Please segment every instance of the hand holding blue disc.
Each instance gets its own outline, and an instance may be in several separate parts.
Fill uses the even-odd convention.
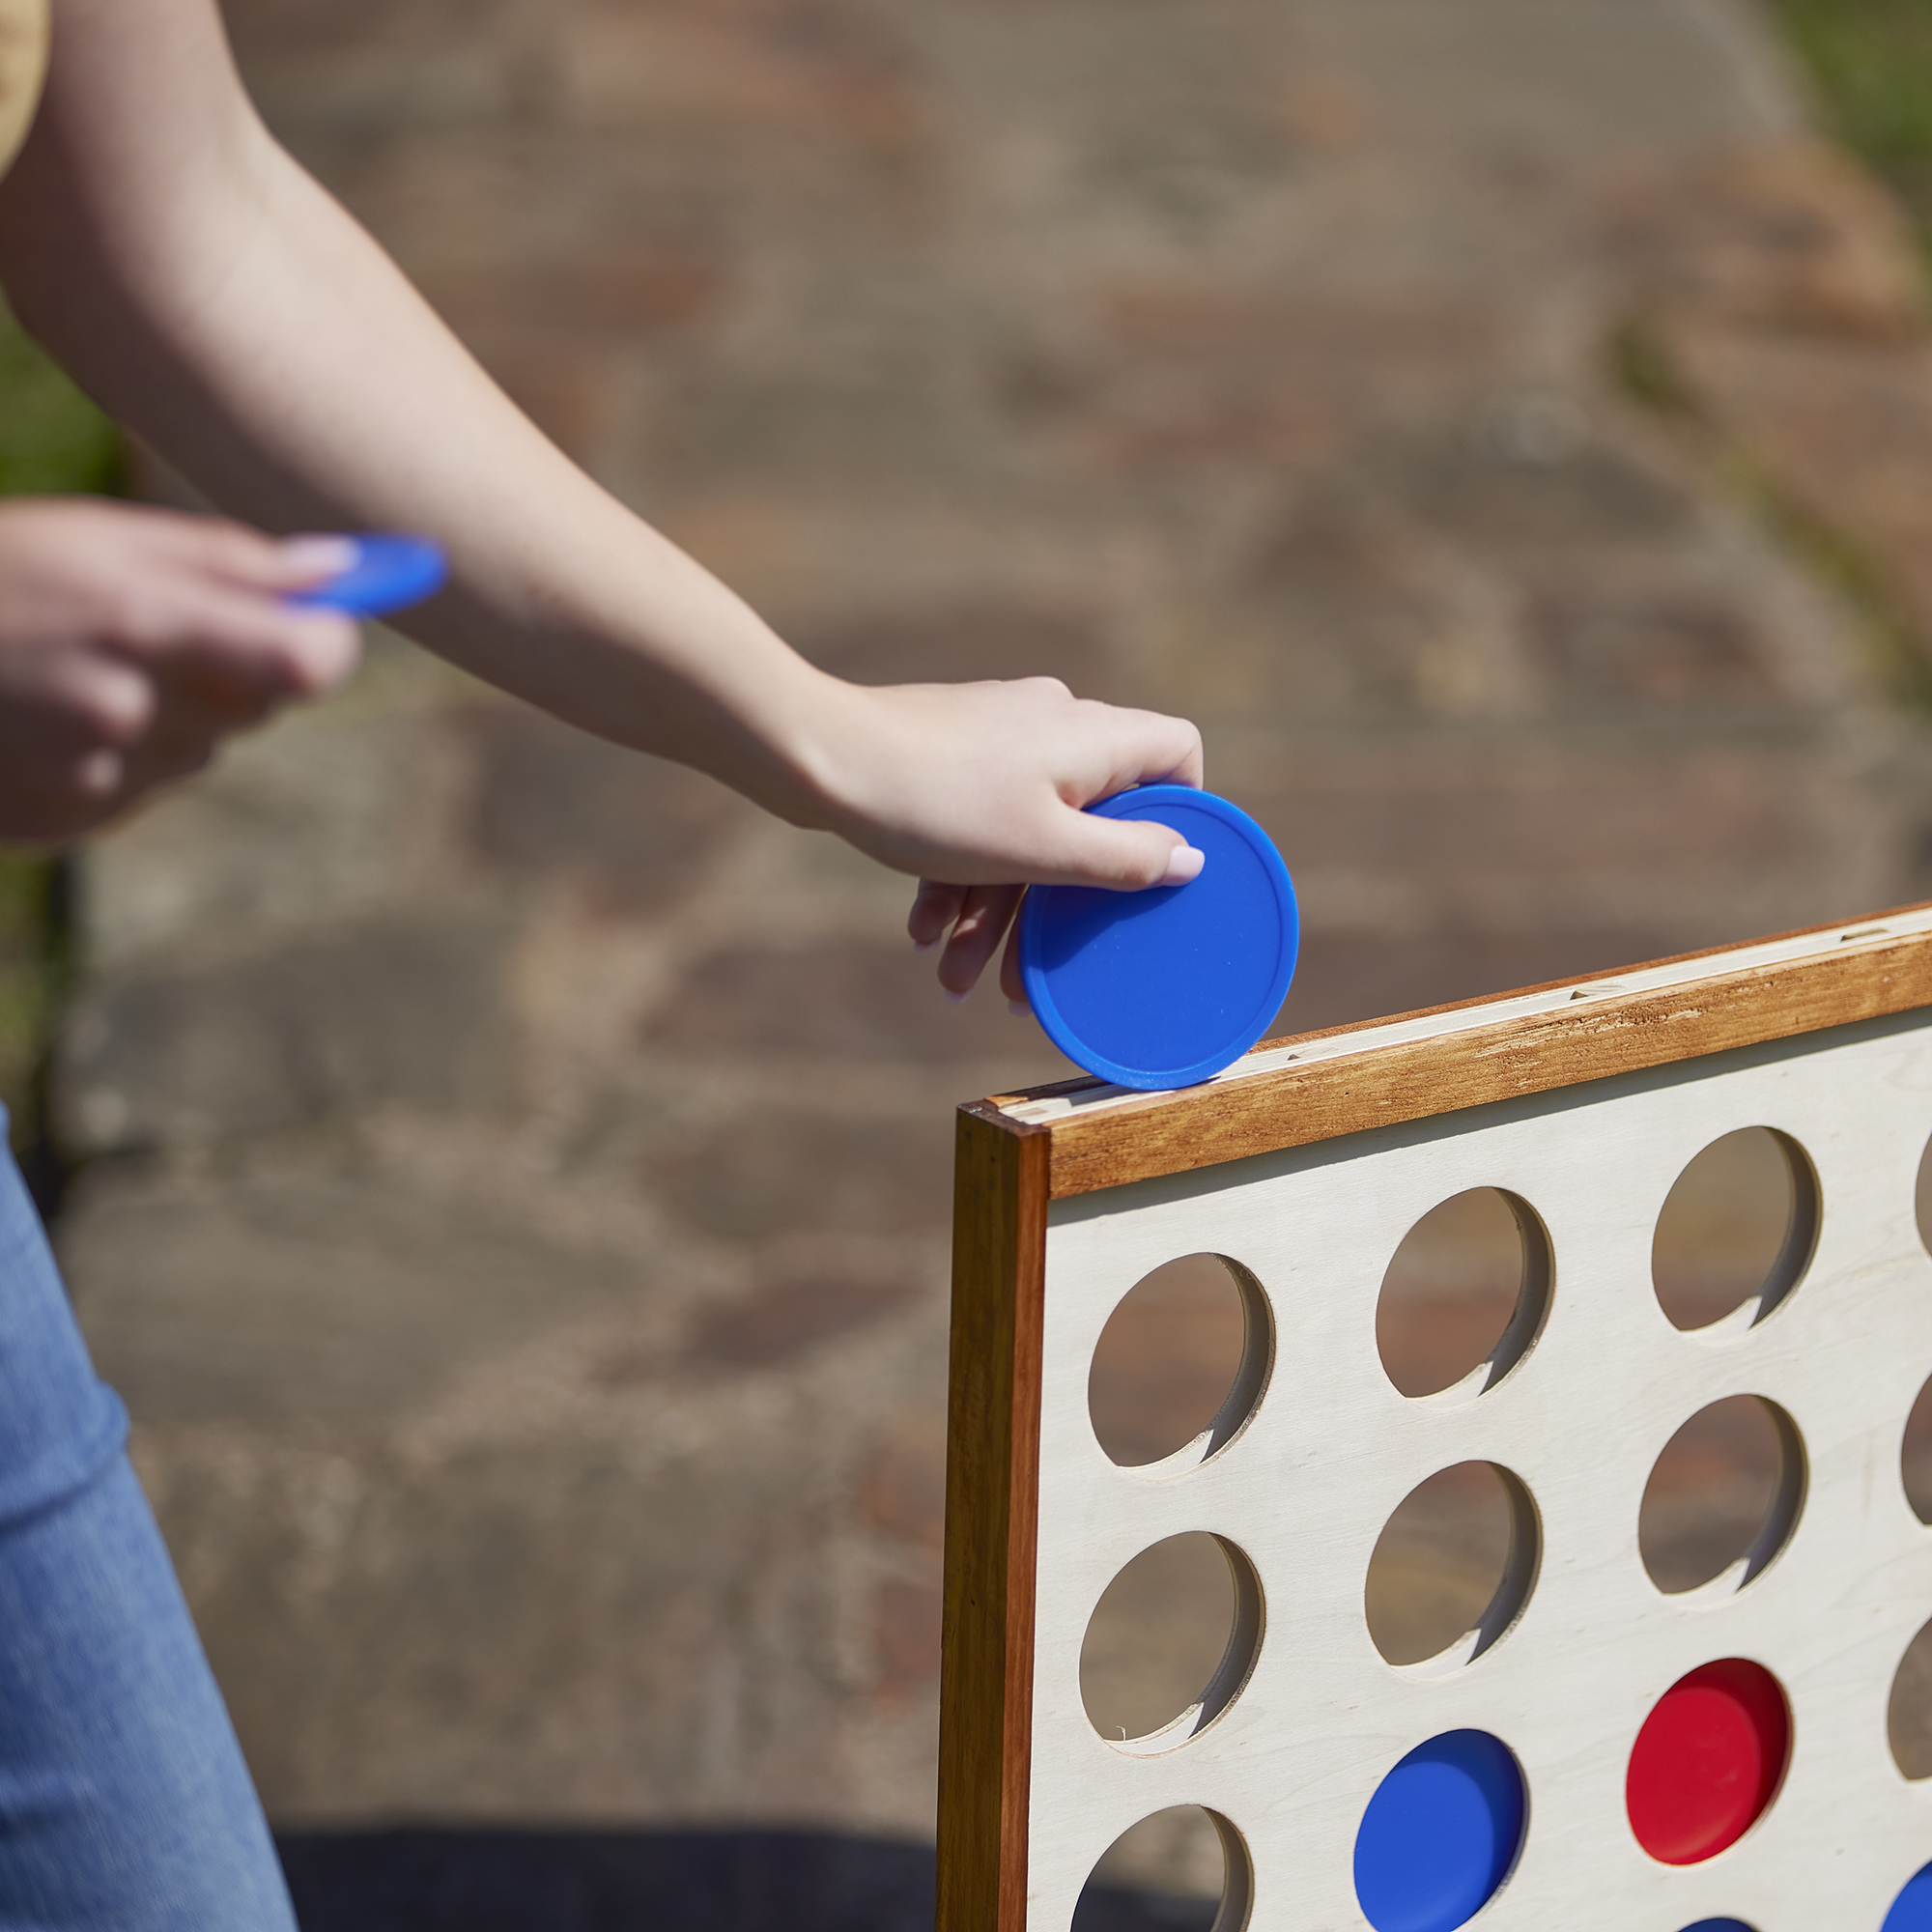
[[[1287,993],[1298,951],[1298,914],[1290,873],[1265,832],[1246,813],[1213,793],[1164,782],[1120,793],[1088,809],[1103,816],[1169,825],[1206,856],[1202,873],[1186,885],[1125,893],[1095,888],[1050,886],[1030,888],[1021,912],[1020,956],[1028,999],[1042,1027],[1062,1051],[1087,1070],[1122,1086],[1154,1091],[1199,1084],[1239,1058],[1264,1036]]]
[[[379,618],[422,601],[440,587],[446,576],[446,562],[439,547],[425,539],[398,534],[362,534],[350,538],[357,554],[352,566],[325,582],[292,594],[287,601],[298,607],[333,610],[359,619]]]

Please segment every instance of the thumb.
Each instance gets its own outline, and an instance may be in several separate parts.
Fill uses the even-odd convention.
[[[1201,874],[1206,856],[1171,827],[1151,821],[1117,820],[1081,812],[1070,838],[1065,878],[1057,882],[1090,885],[1123,891],[1185,884]]]

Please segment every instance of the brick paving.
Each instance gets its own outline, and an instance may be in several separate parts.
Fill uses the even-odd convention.
[[[1910,552],[1932,404],[1908,243],[1883,197],[1813,138],[1753,18],[1719,0],[1066,0],[1016,9],[979,0],[234,0],[239,50],[272,124],[374,227],[509,387],[570,451],[747,593],[809,654],[862,680],[1058,671],[1084,692],[1188,710],[1208,731],[1210,781],[1264,818],[1297,875],[1308,948],[1283,1024],[1322,1025],[1865,910],[1932,893],[1932,736],[1901,699],[1894,632],[1752,509],[1753,488],[1889,567]],[[947,1008],[902,942],[903,884],[676,769],[644,763],[510,707],[390,639],[346,696],[236,749],[209,781],[99,841],[82,874],[86,982],[67,1029],[57,1102],[82,1171],[61,1236],[89,1336],[138,1416],[137,1449],[271,1811],[285,1822],[665,1826],[747,1821],[925,1835],[931,1824],[951,1105],[1065,1066],[994,998]],[[1885,589],[1911,631],[1918,582],[1901,563]]]

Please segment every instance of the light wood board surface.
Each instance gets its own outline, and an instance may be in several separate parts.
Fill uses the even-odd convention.
[[[1502,1738],[1524,1771],[1531,1816],[1519,1866],[1479,1921],[1496,1932],[1625,1932],[1734,1917],[1761,1932],[1876,1932],[1896,1890],[1932,1853],[1932,1786],[1907,1783],[1887,1747],[1887,1701],[1901,1656],[1932,1610],[1932,1535],[1906,1503],[1898,1460],[1907,1412],[1932,1368],[1932,1264],[1914,1220],[1914,1181],[1932,1128],[1932,917],[1924,910],[1264,1050],[1260,1070],[1181,1094],[1127,1097],[1078,1086],[963,1110],[960,1222],[954,1369],[942,1853],[941,1932],[1065,1932],[1093,1865],[1123,1830],[1170,1805],[1202,1805],[1221,1824],[1236,1877],[1221,1928],[1363,1928],[1350,1870],[1355,1833],[1378,1781],[1416,1744],[1468,1726]],[[1088,1415],[1088,1372],[1101,1330],[1125,1293],[1158,1264],[1202,1252],[1236,1262],[1264,1297],[1232,1416],[1163,1464],[1119,1467],[1100,1449]],[[1657,1698],[1690,1669],[1724,1656],[1756,1659],[1784,1686],[1795,1724],[1789,1774],[1767,1816],[1736,1846],[1699,1866],[1662,1866],[1636,1845],[1623,1804],[1631,1744]],[[1382,1371],[1374,1329],[1382,1276],[1408,1228],[1437,1204],[1471,1187],[1501,1188],[1534,1211],[1550,1262],[1532,1307],[1482,1372],[1439,1396],[1405,1399]],[[1100,1738],[1080,1697],[1080,1648],[1095,1603],[1140,1550],[1188,1530],[1221,1538],[1238,1583],[1229,1655],[1193,1710],[1153,1738]],[[1761,1124],[1802,1151],[1801,1237],[1764,1298],[1706,1331],[1679,1332],[1658,1307],[1649,1265],[1657,1216],[1678,1175],[1712,1141]],[[1493,1463],[1520,1503],[1507,1581],[1475,1632],[1428,1663],[1392,1666],[1370,1640],[1362,1599],[1371,1551],[1394,1509],[1426,1477],[1468,1461]],[[1762,1397],[1787,1427],[1781,1496],[1755,1555],[1699,1591],[1662,1595],[1639,1560],[1637,1507],[1659,1453],[1694,1412],[1738,1393]],[[967,1597],[1001,1635],[956,1657]],[[1013,1148],[989,1196],[990,1135]],[[958,1767],[980,1766],[970,1816]]]

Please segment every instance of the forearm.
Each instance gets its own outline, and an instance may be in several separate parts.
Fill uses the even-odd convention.
[[[839,688],[798,659],[741,600],[582,475],[508,402],[361,230],[242,110],[224,130],[220,165],[191,171],[192,194],[169,196],[163,232],[127,233],[141,212],[92,204],[117,187],[99,157],[75,152],[57,90],[91,77],[62,72],[57,54],[54,99],[0,205],[0,264],[23,319],[100,402],[217,500],[272,528],[411,526],[439,537],[453,560],[451,589],[411,620],[413,636],[482,676],[606,737],[701,766],[796,822],[826,820],[824,716],[838,709]]]
[[[27,324],[105,405],[222,503],[276,529],[398,526],[439,537],[452,557],[451,589],[412,616],[411,633],[486,678],[606,737],[703,768],[794,823],[829,827],[884,863],[971,892],[921,902],[917,928],[957,921],[940,971],[955,991],[972,982],[1027,881],[1137,887],[1182,883],[1201,863],[1170,827],[1091,816],[1082,807],[1154,777],[1202,781],[1201,739],[1185,721],[1079,701],[1054,680],[859,689],[818,672],[792,653],[741,601],[577,470],[505,399],[356,225],[268,137],[235,75],[213,0],[57,0],[49,88],[32,136],[0,190],[0,273]]]

